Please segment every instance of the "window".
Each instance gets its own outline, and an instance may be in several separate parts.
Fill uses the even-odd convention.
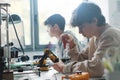
[[[39,22],[38,21],[39,26],[38,31],[39,29],[39,40],[38,38],[39,42],[39,45],[44,45],[49,43],[50,41],[52,44],[56,44],[57,41],[56,38],[53,38],[49,37],[48,32],[47,34],[46,28],[43,23],[44,23],[44,22],[47,18],[48,17],[53,14],[58,13],[65,17],[66,22],[66,26],[65,30],[72,30],[76,35],[79,39],[80,40],[82,41],[84,38],[82,35],[80,35],[77,29],[78,28],[71,28],[71,26],[69,24],[71,16],[71,15],[73,11],[82,1],[83,0],[74,0],[76,1],[72,0],[38,0],[38,8]]]
[[[51,0],[10,0],[10,7],[8,8],[9,10],[9,14],[15,14],[19,15],[22,21],[22,23],[16,24],[15,25],[17,29],[17,32],[21,41],[21,42],[24,46],[24,49],[27,50],[40,50],[46,47],[50,41],[52,44],[56,44],[57,41],[56,38],[51,38],[48,34],[46,28],[43,23],[47,18],[48,17],[53,14],[58,13],[65,17],[66,22],[66,26],[65,30],[72,30],[72,32],[74,32],[79,39],[80,41],[84,41],[85,38],[81,35],[79,33],[77,28],[72,28],[69,24],[71,16],[71,15],[73,11],[83,0]],[[17,39],[16,38],[15,33],[13,29],[11,31],[11,29],[9,30],[10,36],[9,34],[10,42],[18,43]],[[2,42],[4,45],[6,38],[6,33],[5,24],[1,24],[5,26],[3,27],[2,28]],[[8,28],[13,28],[12,25],[13,24],[9,24],[10,27]]]

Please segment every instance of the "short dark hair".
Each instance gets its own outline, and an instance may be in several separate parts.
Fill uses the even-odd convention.
[[[50,25],[54,26],[56,23],[58,25],[60,29],[64,31],[65,25],[65,21],[64,17],[59,14],[55,14],[51,15],[51,16],[46,19],[48,20],[45,20],[44,25]]]
[[[102,14],[101,10],[99,6],[91,2],[84,2],[80,4],[73,12],[71,20],[71,25],[75,27],[75,26],[79,26],[83,24],[84,23],[91,23],[95,17],[96,19],[97,17],[97,26],[101,26],[105,24],[106,20],[105,22],[105,18]]]

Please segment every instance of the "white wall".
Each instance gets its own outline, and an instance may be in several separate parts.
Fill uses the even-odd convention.
[[[120,0],[109,0],[109,24],[113,25],[111,26],[119,27],[120,29]]]

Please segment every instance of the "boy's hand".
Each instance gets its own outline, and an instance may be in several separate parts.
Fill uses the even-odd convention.
[[[65,66],[63,62],[61,61],[57,62],[59,63],[54,63],[53,66],[53,68],[59,72],[63,73],[63,69]]]
[[[72,36],[68,34],[62,34],[60,38],[63,44],[65,50],[66,48],[66,44],[68,43],[70,49],[74,47],[75,45],[75,44],[74,40]]]

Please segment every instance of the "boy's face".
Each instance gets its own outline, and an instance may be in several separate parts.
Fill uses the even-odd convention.
[[[47,25],[47,30],[48,34],[52,37],[54,37],[54,26],[50,25]]]
[[[79,29],[79,33],[83,35],[85,37],[89,38],[93,36],[94,36],[95,29],[95,25],[92,21],[92,23],[85,23],[78,27]]]

